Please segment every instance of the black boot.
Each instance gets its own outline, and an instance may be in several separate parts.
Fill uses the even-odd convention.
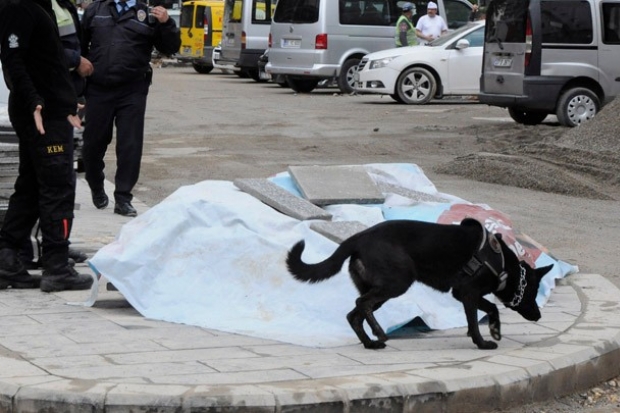
[[[34,277],[30,275],[19,258],[18,253],[7,247],[0,249],[0,289],[5,289],[9,287],[22,289],[39,287],[40,281],[39,277]]]
[[[69,248],[68,253],[69,258],[73,260],[75,264],[76,263],[81,263],[85,262],[88,258],[88,256],[82,251],[77,249],[71,248]]]
[[[49,292],[69,290],[86,290],[91,288],[94,280],[92,276],[85,274],[80,274],[71,266],[67,264],[63,267],[59,269],[48,270],[44,270],[40,286],[41,291],[45,292]]]

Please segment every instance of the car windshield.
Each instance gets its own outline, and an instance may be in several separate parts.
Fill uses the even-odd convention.
[[[465,25],[449,33],[438,38],[427,44],[427,46],[435,47],[445,45],[462,36],[465,31],[467,31],[473,27],[477,27],[481,24],[474,22],[470,22]]]

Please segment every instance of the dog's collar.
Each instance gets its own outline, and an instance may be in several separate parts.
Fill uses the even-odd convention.
[[[504,268],[504,256],[499,242],[495,236],[486,230],[482,224],[478,221],[470,218],[467,218],[461,222],[467,225],[475,223],[482,229],[482,239],[479,247],[470,260],[464,265],[463,270],[467,275],[472,276],[478,273],[481,269],[485,268],[489,270],[492,274],[498,278],[498,285],[496,292],[503,290],[506,286],[508,275]]]
[[[513,299],[509,303],[503,302],[508,307],[516,307],[520,304],[522,300],[527,286],[526,269],[519,263],[520,271],[520,276],[519,285],[517,290],[514,295]]]

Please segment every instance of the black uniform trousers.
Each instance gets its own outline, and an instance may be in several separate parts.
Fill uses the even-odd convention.
[[[133,197],[131,192],[139,177],[143,145],[145,111],[150,80],[146,79],[141,79],[117,86],[104,86],[93,84],[87,86],[85,93],[87,104],[85,108],[85,127],[83,135],[83,147],[82,152],[86,179],[92,192],[103,190],[105,177],[104,170],[105,164],[104,159],[107,148],[113,138],[113,126],[116,126],[116,172],[114,181],[115,185],[114,197],[116,202],[130,202]]]
[[[23,114],[19,116],[11,115],[11,122],[19,140],[19,167],[13,193],[10,198],[7,213],[0,232],[0,246],[19,250],[30,238],[32,229],[39,218],[42,237],[42,261],[44,269],[50,271],[61,270],[67,267],[69,240],[73,220],[75,196],[75,173],[73,163],[74,144],[73,139],[73,127],[66,118],[44,120],[45,135],[40,135],[35,126],[32,114]]]

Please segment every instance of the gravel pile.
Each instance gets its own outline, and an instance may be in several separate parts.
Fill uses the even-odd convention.
[[[480,181],[593,199],[614,200],[620,199],[620,120],[617,115],[620,111],[620,99],[609,103],[595,118],[579,127],[573,128],[542,125],[533,126],[515,125],[491,126],[497,129],[497,138],[485,143],[485,151],[456,158],[452,161],[436,168],[435,172],[461,176]]]

